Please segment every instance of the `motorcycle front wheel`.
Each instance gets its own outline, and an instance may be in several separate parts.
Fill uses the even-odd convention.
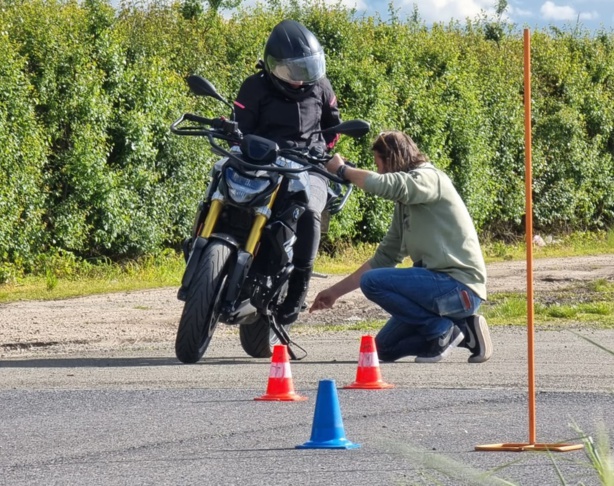
[[[240,342],[245,352],[250,356],[256,358],[267,358],[272,356],[272,347],[279,343],[279,339],[264,317],[260,316],[257,321],[252,324],[240,325]],[[283,326],[288,333],[291,324]]]
[[[205,353],[213,335],[219,319],[222,292],[227,275],[232,249],[221,241],[213,241],[203,250],[200,260],[199,267],[192,280],[182,314],[176,338],[175,349],[177,358],[184,363],[197,363]]]

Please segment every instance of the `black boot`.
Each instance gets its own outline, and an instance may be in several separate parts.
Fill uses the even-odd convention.
[[[284,301],[279,307],[277,313],[277,322],[283,325],[291,324],[296,321],[301,310],[302,310],[308,289],[308,285],[311,277],[312,271],[311,267],[306,268],[294,267],[288,283],[288,290],[287,295]]]

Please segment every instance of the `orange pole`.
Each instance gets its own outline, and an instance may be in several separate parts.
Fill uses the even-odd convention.
[[[534,350],[534,310],[533,279],[533,239],[532,230],[533,226],[532,209],[532,154],[531,149],[532,145],[531,130],[531,73],[530,30],[524,29],[524,97],[525,119],[525,210],[526,244],[527,286],[527,322],[528,352],[528,377],[529,411],[529,443],[533,446],[536,442],[535,391]]]
[[[532,205],[531,132],[531,73],[530,34],[529,29],[524,29],[524,96],[525,118],[525,213],[526,239],[527,285],[527,327],[528,349],[528,381],[529,415],[529,443],[505,443],[481,445],[474,447],[479,451],[552,451],[561,452],[577,450],[583,448],[583,444],[568,444],[556,443],[552,444],[544,443],[540,444],[536,443],[535,388],[534,329],[533,264],[533,241],[532,230],[533,226]]]

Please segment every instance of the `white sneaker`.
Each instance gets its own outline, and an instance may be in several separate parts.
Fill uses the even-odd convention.
[[[493,349],[488,326],[485,318],[480,315],[474,315],[466,318],[467,327],[465,340],[459,346],[469,349],[472,354],[467,360],[471,363],[481,363],[486,361],[491,357]]]

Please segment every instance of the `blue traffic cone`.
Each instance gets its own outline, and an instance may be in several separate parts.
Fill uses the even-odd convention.
[[[301,445],[295,447],[299,449],[352,449],[360,447],[360,444],[355,444],[346,439],[339,404],[337,392],[334,380],[321,380],[319,384],[315,408],[314,418],[312,428],[311,439],[307,442]]]

